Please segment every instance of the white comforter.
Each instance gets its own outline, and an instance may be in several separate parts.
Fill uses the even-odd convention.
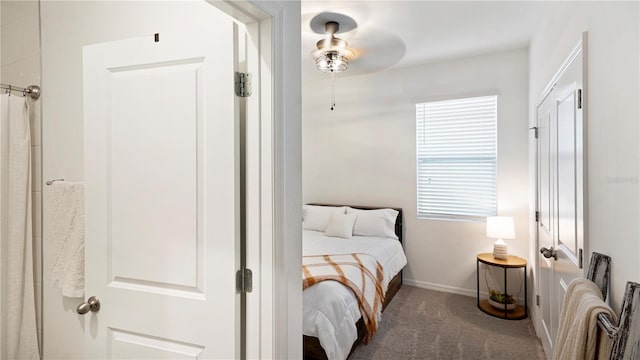
[[[337,359],[342,360],[346,359],[357,336],[357,329],[355,324],[361,316],[356,298],[351,290],[336,281],[323,281],[306,289],[303,293],[303,335],[317,337],[325,351],[329,360]],[[350,239],[324,236],[323,232],[308,230],[303,230],[303,255],[345,254],[352,253],[366,253],[374,256],[383,267],[385,278],[387,283],[408,263],[400,243],[397,239],[363,236],[354,236]]]

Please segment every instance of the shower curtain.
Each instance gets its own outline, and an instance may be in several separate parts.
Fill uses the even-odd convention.
[[[31,175],[31,145],[29,123],[29,105],[24,97],[14,95],[2,94],[0,99],[0,242],[2,259],[0,259],[2,292],[0,307],[2,311],[0,315],[0,334],[1,342],[0,359],[39,359],[34,290],[33,259]]]

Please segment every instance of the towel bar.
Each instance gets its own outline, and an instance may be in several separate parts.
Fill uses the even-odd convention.
[[[638,350],[640,350],[640,327],[637,323],[640,318],[638,314],[640,307],[636,305],[640,302],[640,283],[628,281],[627,282],[619,320],[617,325],[613,324],[610,317],[604,314],[598,314],[598,326],[611,340],[612,345],[609,356],[609,360],[638,359]]]
[[[607,315],[602,313],[598,315],[598,325],[610,339],[614,340],[617,337],[618,333],[618,328],[612,323],[611,318]]]
[[[46,185],[49,186],[51,186],[54,182],[59,181],[64,181],[64,179],[62,178],[57,178],[59,179],[54,179],[46,181]]]
[[[594,282],[600,289],[602,294],[603,300],[607,298],[608,291],[611,259],[608,255],[600,254],[602,253],[593,252],[590,262],[587,278]],[[613,323],[611,318],[607,315],[602,313],[598,315],[598,325],[610,339],[614,340],[618,333],[618,327]]]

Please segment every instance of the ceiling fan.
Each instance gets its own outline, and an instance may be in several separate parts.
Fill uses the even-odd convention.
[[[331,110],[335,110],[335,74],[349,70],[350,74],[359,74],[377,71],[392,66],[404,56],[405,51],[404,44],[394,35],[384,30],[379,30],[372,26],[359,27],[356,21],[348,15],[332,12],[321,12],[310,19],[309,26],[313,33],[324,35],[315,44],[315,49],[310,53],[318,71],[331,74]],[[347,37],[348,41],[338,36],[335,34],[343,34]],[[354,63],[353,67],[349,68],[352,61]]]
[[[355,53],[348,45],[348,42],[335,36],[340,30],[340,23],[336,20],[342,20],[343,24],[348,28],[355,28],[357,25],[353,19],[344,15],[329,13],[324,13],[318,15],[311,20],[311,28],[316,32],[324,24],[324,29],[325,37],[316,42],[316,49],[312,54],[314,58],[317,69],[322,72],[331,74],[331,110],[335,110],[335,73],[346,71],[348,69],[349,61],[354,57]]]

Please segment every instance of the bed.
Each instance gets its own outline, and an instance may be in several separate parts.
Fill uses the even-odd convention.
[[[402,285],[402,269],[407,262],[402,246],[402,209],[398,208],[317,204],[305,204],[303,228],[303,256],[308,257],[316,255],[359,253],[371,254],[383,268],[386,291],[382,305],[382,312],[393,298]],[[322,281],[305,289],[303,293],[303,346],[305,359],[345,359],[367,335],[366,325],[358,307],[358,302],[352,290],[337,281]],[[349,214],[355,214],[355,222],[351,228],[353,232],[352,236],[328,236],[331,229],[327,225],[327,218],[343,211]],[[377,217],[383,217],[385,224],[381,224]],[[312,209],[315,217],[311,218],[309,209]],[[323,216],[318,217],[316,212],[324,212]]]

